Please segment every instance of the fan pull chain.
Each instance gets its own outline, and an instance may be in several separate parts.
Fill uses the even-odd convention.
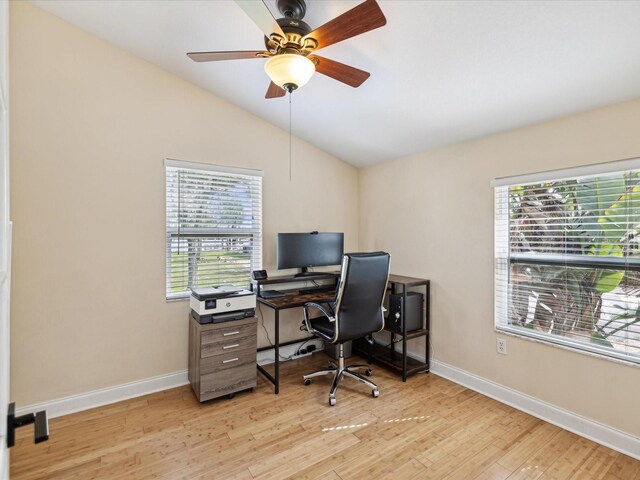
[[[292,181],[292,99],[292,93],[293,92],[289,91],[289,180]]]

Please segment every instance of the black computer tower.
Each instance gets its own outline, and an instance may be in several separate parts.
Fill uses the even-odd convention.
[[[407,297],[407,305],[405,309],[406,327],[406,332],[423,328],[423,294],[416,292],[408,292]],[[389,312],[387,328],[393,332],[398,333],[402,333],[402,319],[401,307],[403,300],[403,294],[393,294],[389,296]]]

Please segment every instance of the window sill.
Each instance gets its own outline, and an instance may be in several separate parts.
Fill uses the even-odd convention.
[[[607,351],[600,351],[597,346],[590,347],[559,338],[550,338],[543,334],[538,334],[534,332],[526,332],[519,328],[514,328],[507,326],[494,326],[494,331],[499,334],[503,334],[533,342],[547,345],[576,353],[586,355],[629,366],[640,368],[640,358],[636,359],[629,358],[621,354],[612,354]]]
[[[166,297],[166,303],[170,303],[184,301],[189,301],[190,297],[188,295],[186,296]]]

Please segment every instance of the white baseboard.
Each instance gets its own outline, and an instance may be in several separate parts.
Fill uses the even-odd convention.
[[[18,415],[37,411],[46,410],[48,418],[53,418],[110,404],[140,396],[181,386],[188,383],[187,370],[149,378],[128,383],[53,400],[21,407],[16,410]]]
[[[177,387],[188,384],[188,372],[184,370],[168,374],[154,377],[106,388],[96,390],[76,395],[24,406],[16,410],[17,415],[39,411],[46,410],[48,418],[53,418],[94,408],[145,395]],[[300,342],[280,348],[281,361],[295,354],[300,346],[314,344],[317,352],[325,347],[321,340],[316,339],[306,342]],[[258,363],[262,365],[274,362],[274,349],[258,352]]]
[[[640,460],[640,438],[630,434],[602,424],[536,398],[512,389],[443,362],[431,359],[431,372],[524,412],[629,456]],[[416,355],[410,355],[423,362],[424,358]]]

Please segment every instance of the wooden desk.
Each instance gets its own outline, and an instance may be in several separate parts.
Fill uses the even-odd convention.
[[[306,302],[326,302],[335,298],[335,294],[326,292],[311,294],[299,294],[297,290],[289,292],[285,291],[284,290],[285,296],[272,298],[263,298],[259,297],[257,298],[258,302],[277,311],[290,308],[302,307]]]
[[[281,297],[269,298],[265,298],[257,297],[257,302],[274,310],[274,332],[275,338],[273,347],[274,349],[274,374],[273,376],[268,372],[261,365],[257,365],[258,371],[264,375],[270,382],[274,384],[275,394],[279,394],[279,376],[280,358],[279,351],[280,347],[288,344],[318,338],[314,336],[310,336],[296,340],[282,345],[279,340],[280,312],[282,310],[301,307],[307,302],[324,302],[333,300],[336,294],[324,292],[312,294],[299,294],[297,289],[289,292],[283,291],[286,295]],[[264,349],[269,349],[272,347],[267,347]],[[298,281],[302,280],[298,278]]]
[[[301,276],[290,275],[282,276],[269,277],[265,279],[253,280],[251,284],[251,290],[256,292],[257,296],[260,297],[261,288],[266,285],[289,284],[299,282],[322,280],[332,280],[337,283],[340,276],[340,272],[311,272],[312,274]]]
[[[376,344],[372,349],[365,353],[369,358],[369,363],[373,360],[398,370],[402,373],[402,379],[406,382],[406,376],[423,371],[429,371],[429,339],[430,317],[430,280],[390,274],[387,289],[393,293],[402,294],[404,298],[403,305],[406,305],[408,289],[412,287],[425,287],[424,328],[416,331],[408,332],[403,328],[403,332],[395,335],[402,335],[402,356],[398,359],[393,348],[393,333],[391,333],[392,340],[390,349]],[[258,303],[274,310],[274,328],[275,339],[273,347],[275,352],[273,376],[260,365],[256,368],[273,384],[275,393],[279,394],[279,375],[280,359],[279,350],[281,346],[317,338],[312,336],[281,344],[279,340],[279,314],[281,310],[301,307],[307,302],[321,302],[332,301],[336,294],[324,292],[308,294],[299,294],[297,290],[283,291],[285,295],[281,297],[269,298],[256,297]],[[316,277],[295,277],[289,276],[275,277],[255,282],[258,293],[261,286],[266,285],[300,282],[307,280],[332,279],[337,280],[337,273],[319,273]],[[407,340],[425,336],[425,362],[419,362],[407,356]],[[266,350],[272,347],[266,347],[258,350]]]

